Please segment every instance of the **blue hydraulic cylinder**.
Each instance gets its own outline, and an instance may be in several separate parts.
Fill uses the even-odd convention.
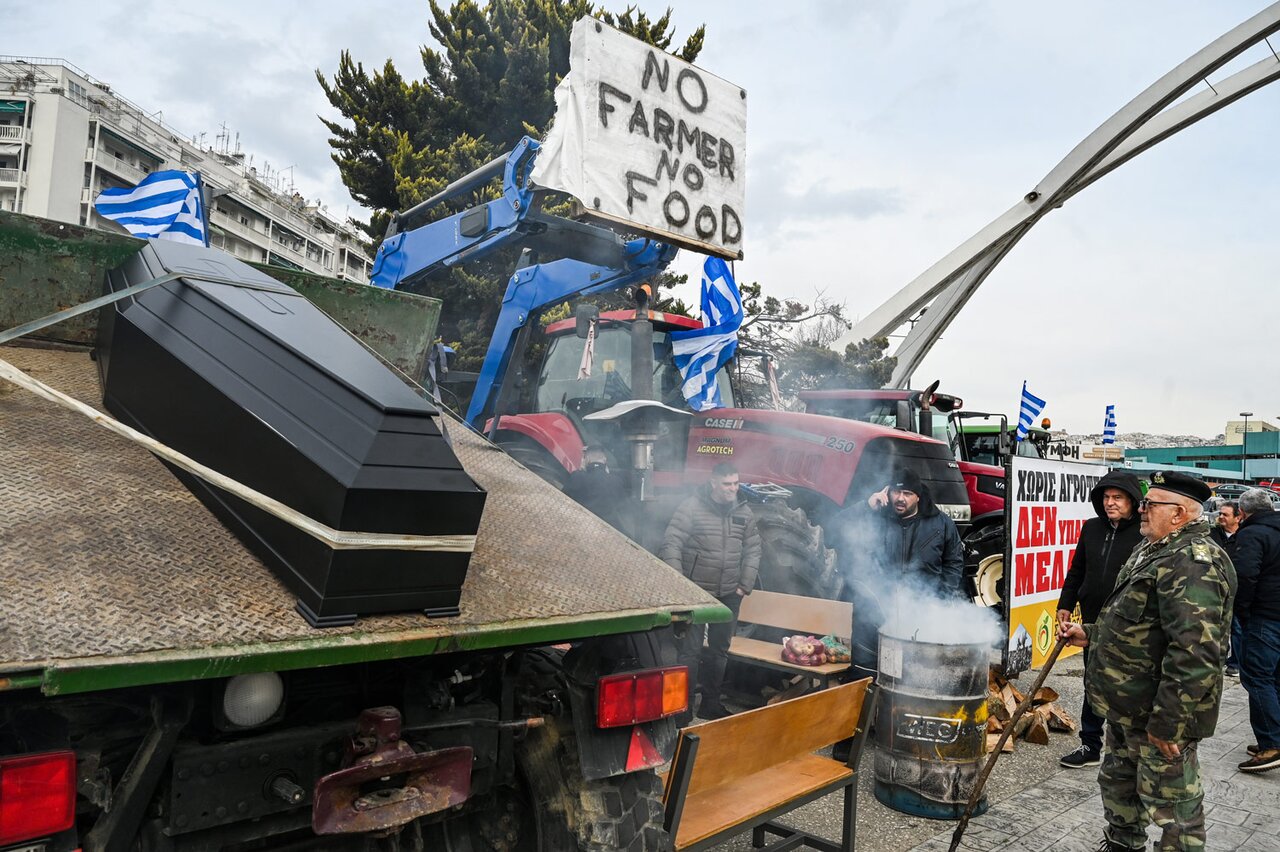
[[[616,290],[651,278],[662,271],[678,253],[675,247],[645,238],[628,241],[622,268],[612,268],[567,258],[519,269],[510,279],[503,298],[503,303],[465,419],[476,429],[482,429],[484,419],[495,401],[511,357],[516,332],[540,310],[566,300]]]

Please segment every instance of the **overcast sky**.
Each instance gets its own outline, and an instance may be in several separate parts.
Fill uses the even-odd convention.
[[[701,22],[709,28],[699,65],[749,91],[745,260],[736,264],[739,280],[759,280],[774,294],[810,299],[819,289],[857,315],[867,313],[1025,194],[1090,131],[1175,65],[1266,6],[1261,0],[1035,3],[1012,0],[960,2],[673,2],[679,39]],[[1271,383],[1280,357],[1277,329],[1280,186],[1274,153],[1280,133],[1280,85],[1261,90],[1143,154],[1045,218],[996,269],[915,374],[918,387],[936,378],[973,408],[1015,414],[1022,380],[1047,402],[1054,425],[1076,432],[1099,431],[1106,403],[1116,403],[1120,430],[1215,435],[1240,411],[1280,421],[1280,402]],[[418,46],[429,42],[427,3],[317,0],[205,4],[68,2],[8,2],[0,53],[64,58],[188,136],[214,137],[224,122],[256,161],[290,173],[299,192],[325,202],[333,214],[362,215],[341,184],[317,114],[331,114],[313,72],[333,73],[343,47],[370,69],[392,57],[404,77],[422,77]],[[1271,55],[1264,44],[1209,80]],[[684,258],[681,270],[697,270],[697,260]]]

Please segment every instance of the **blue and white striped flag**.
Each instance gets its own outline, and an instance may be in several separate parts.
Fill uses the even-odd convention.
[[[738,331],[744,318],[741,296],[728,265],[719,257],[708,257],[704,265],[701,295],[701,309],[706,326],[700,329],[670,333],[674,362],[683,379],[682,391],[692,410],[701,411],[724,406],[715,376],[718,369],[731,359],[736,352]]]
[[[167,240],[194,245],[207,245],[206,225],[201,202],[199,176],[176,170],[166,170],[152,173],[132,189],[114,188],[102,190],[93,204],[100,215],[118,223],[136,237]]]
[[[1042,412],[1046,404],[1044,400],[1035,396],[1028,391],[1025,380],[1022,390],[1020,410],[1018,424],[1016,432],[1016,440],[1020,442],[1026,439],[1028,431],[1036,417]]]
[[[1106,406],[1104,422],[1104,426],[1102,434],[1102,444],[1105,445],[1115,444],[1116,433],[1115,405],[1111,404]]]

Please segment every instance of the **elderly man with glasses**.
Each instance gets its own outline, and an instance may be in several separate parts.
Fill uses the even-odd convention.
[[[1107,823],[1101,852],[1145,849],[1147,824],[1152,821],[1163,830],[1159,850],[1204,850],[1206,837],[1197,751],[1199,741],[1213,734],[1218,717],[1236,576],[1229,558],[1211,538],[1201,506],[1211,493],[1202,481],[1173,471],[1154,473],[1148,495],[1138,503],[1143,540],[1119,572],[1115,586],[1093,624],[1062,623],[1058,633],[1074,645],[1091,649],[1085,680],[1091,705],[1109,723],[1099,780]]]

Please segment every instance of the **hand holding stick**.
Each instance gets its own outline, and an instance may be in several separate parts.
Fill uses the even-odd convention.
[[[1069,642],[1069,635],[1061,635],[1033,685],[1005,725],[1002,734],[982,770],[957,827],[952,837],[948,852],[956,852],[963,834],[978,802],[985,784],[1004,745],[1012,734],[1016,723],[1032,704],[1035,695],[1042,686],[1062,650]]]

